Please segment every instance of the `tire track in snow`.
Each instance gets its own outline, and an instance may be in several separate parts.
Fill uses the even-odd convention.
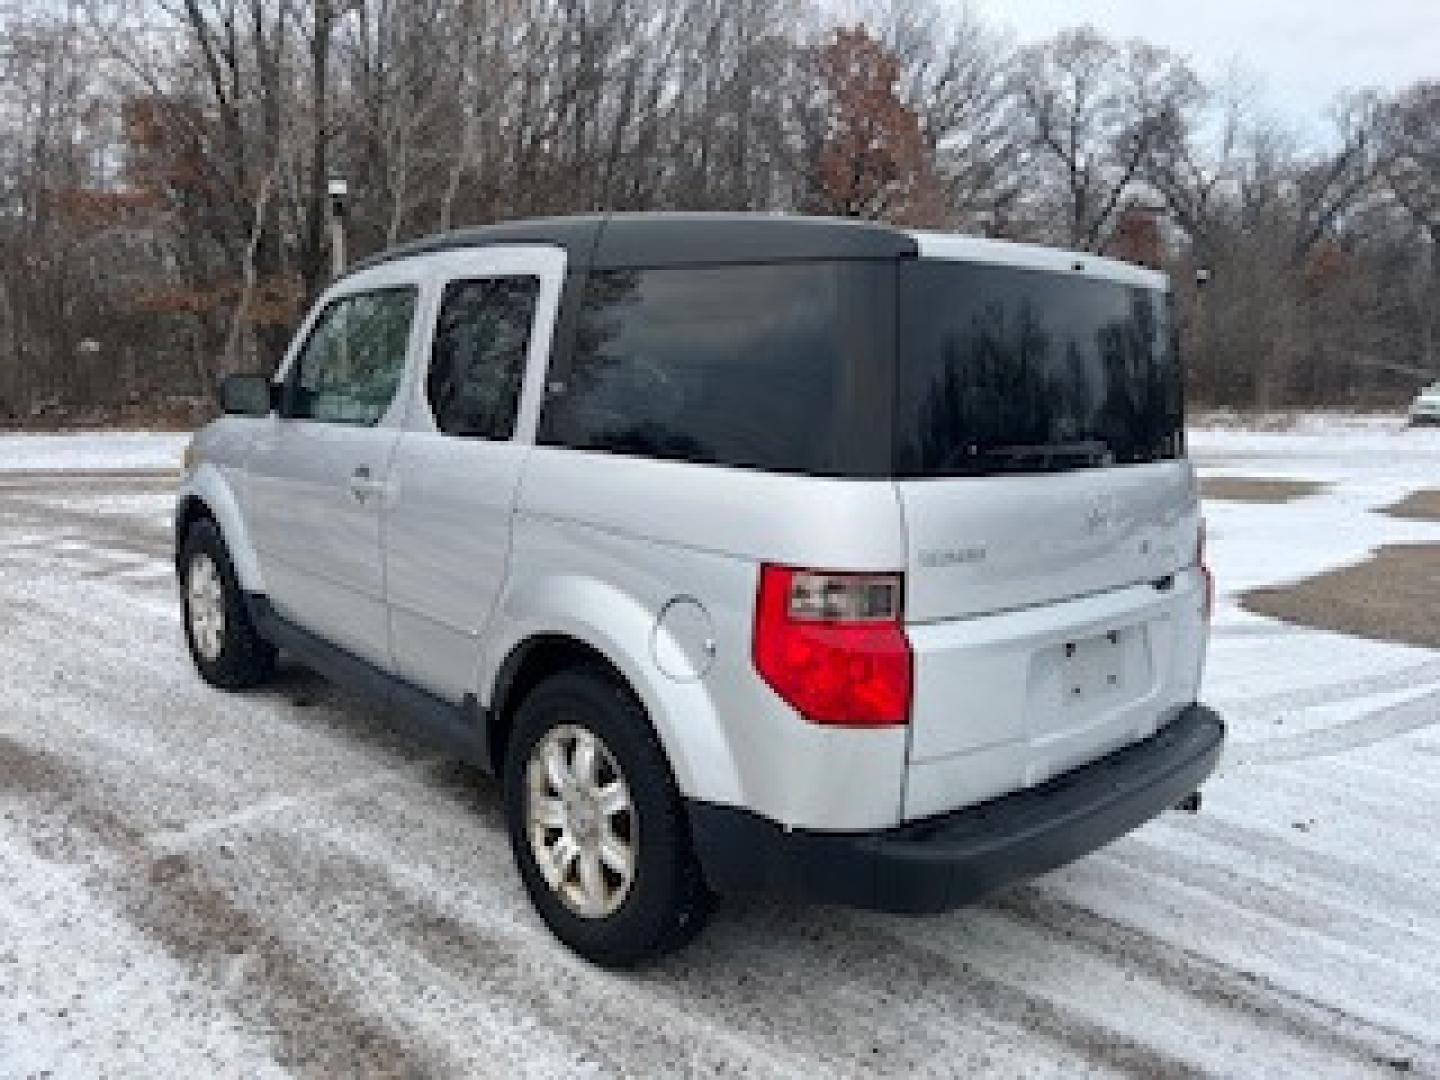
[[[1403,978],[1410,985],[1440,984],[1440,935],[1389,920],[1373,918],[1360,904],[1339,902],[1288,884],[1256,880],[1252,875],[1238,874],[1212,860],[1186,857],[1140,838],[1109,848],[1104,856],[1135,873],[1154,880],[1177,883],[1210,899],[1221,909],[1231,909],[1261,926],[1274,925],[1265,935],[1270,941],[1294,941],[1293,952],[1313,942],[1313,955],[1368,959],[1367,968],[1386,971],[1394,983]],[[1335,1007],[1362,1029],[1373,1029],[1379,1039],[1424,1045],[1431,1054],[1440,1055],[1440,1044],[1415,1043],[1414,1035]]]
[[[1020,885],[995,898],[994,907],[1025,923],[1047,927],[1071,945],[1143,972],[1166,985],[1189,994],[1210,1005],[1239,1015],[1261,1027],[1325,1050],[1358,1065],[1374,1069],[1394,1059],[1397,1051],[1426,1056],[1440,1064],[1440,1047],[1417,1042],[1411,1035],[1353,1016],[1339,1008],[1280,985],[1261,975],[1230,966],[1187,948],[1178,946],[1086,907],[1067,901],[1041,885]]]
[[[184,474],[178,469],[76,469],[50,470],[24,469],[14,470],[0,469],[0,491],[8,489],[22,490],[53,491],[58,486],[82,490],[97,489],[112,490],[116,483],[145,488],[176,487]]]
[[[0,488],[0,517],[53,532],[57,525],[72,528],[73,535],[55,539],[70,539],[89,548],[145,556],[149,558],[167,560],[172,556],[173,534],[170,529],[157,524],[148,516],[114,513],[98,514],[39,500],[17,499]]]
[[[1232,624],[1223,623],[1212,626],[1210,633],[1212,638],[1263,638],[1286,637],[1323,634],[1324,631],[1292,624],[1276,622],[1272,625]]]
[[[1328,851],[1323,857],[1305,848],[1296,847],[1289,837],[1242,823],[1231,818],[1202,813],[1174,826],[1195,833],[1220,846],[1240,849],[1260,863],[1273,865],[1295,875],[1318,879],[1328,887],[1340,891],[1353,889],[1356,881],[1364,880],[1369,895],[1382,901],[1386,910],[1409,919],[1430,920],[1436,915],[1433,897],[1419,890],[1414,882],[1369,865],[1347,860]]]
[[[106,887],[103,898],[168,954],[194,968],[202,978],[226,969],[236,976],[225,997],[231,1008],[268,1042],[277,1063],[305,1074],[387,1075],[401,1077],[435,1075],[437,1064],[412,1040],[391,1030],[339,993],[252,914],[236,905],[229,893],[206,879],[186,856],[169,853],[155,855],[144,842],[143,834],[94,797],[90,777],[50,752],[28,747],[0,733],[0,795],[25,801],[43,812],[32,842],[43,858],[81,864],[93,870]]]
[[[333,931],[330,924],[352,918],[363,924],[346,945],[366,949],[365,967],[336,976],[371,980],[371,969],[406,968],[416,984],[429,988],[435,995],[425,1013],[425,1023],[443,1023],[447,1013],[493,1012],[515,1032],[540,1032],[578,1065],[600,1066],[607,1075],[644,1075],[673,1072],[682,1063],[712,1071],[797,1075],[807,1067],[795,1048],[752,1041],[713,1024],[712,1017],[694,1009],[676,1008],[645,993],[634,974],[604,972],[566,952],[531,913],[510,874],[509,854],[502,835],[497,839],[503,859],[488,859],[473,869],[485,877],[474,891],[456,892],[425,870],[405,867],[385,847],[355,833],[352,823],[339,816],[327,822],[312,822],[303,836],[282,830],[263,830],[246,837],[240,845],[246,857],[264,864],[301,894],[296,906],[320,912],[325,925],[313,928],[317,937]],[[537,1049],[533,1036],[512,1047],[518,1057]],[[524,1062],[507,1063],[507,1070],[521,1071]],[[623,1041],[613,1037],[620,1030],[630,1033]],[[495,1061],[495,1048],[489,1048],[485,1059]]]
[[[1440,724],[1440,686],[1433,691],[1400,703],[1371,711],[1352,721],[1312,731],[1236,745],[1226,751],[1225,770],[1255,765],[1294,761],[1331,755],[1372,745],[1382,741]]]
[[[1096,1022],[1076,1009],[1046,997],[1042,992],[1012,985],[964,959],[866,922],[866,916],[836,911],[836,931],[817,942],[802,940],[803,948],[822,947],[841,972],[862,965],[889,968],[902,987],[941,986],[952,1018],[984,1017],[1014,1029],[1022,1039],[1042,1041],[1074,1070],[1082,1061],[1086,1067],[1138,1077],[1179,1078],[1201,1076],[1204,1072],[1194,1063],[1144,1041],[1122,1027]],[[808,995],[814,991],[793,986],[790,992]]]
[[[1225,702],[1227,713],[1264,717],[1295,712],[1308,708],[1341,704],[1392,692],[1423,689],[1432,686],[1440,687],[1440,659],[1422,662],[1373,675],[1331,683],[1317,683],[1280,692]]]
[[[1354,889],[1355,878],[1342,882],[1314,874],[1315,867],[1299,859],[1292,860],[1304,883],[1276,875],[1263,878],[1252,869],[1238,869],[1235,860],[1235,837],[1230,835],[1226,847],[1201,854],[1191,849],[1181,856],[1177,844],[1158,843],[1143,832],[1104,849],[1104,857],[1159,879],[1179,882],[1247,912],[1277,920],[1290,929],[1303,929],[1334,937],[1390,962],[1426,964],[1435,970],[1435,978],[1440,982],[1440,930],[1430,930],[1416,923],[1433,913],[1422,904],[1415,905],[1413,917],[1396,916],[1387,905],[1384,911],[1364,910],[1354,900],[1370,896]]]

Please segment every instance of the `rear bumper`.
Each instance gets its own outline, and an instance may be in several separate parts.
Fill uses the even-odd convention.
[[[697,851],[710,886],[719,892],[765,891],[867,909],[901,913],[931,913],[958,907],[1004,885],[1040,874],[1087,854],[1154,817],[1196,790],[1215,768],[1224,738],[1224,725],[1215,711],[1193,704],[1157,734],[1041,785],[944,815],[877,832],[843,833],[791,830],[743,809],[691,802],[689,810]]]

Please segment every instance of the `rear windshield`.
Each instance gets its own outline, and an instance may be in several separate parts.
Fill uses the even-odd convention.
[[[983,475],[1022,471],[1048,471],[1150,462],[1183,455],[1182,378],[1177,361],[1168,292],[1042,271],[931,260],[902,263],[899,281],[899,347],[895,423],[896,474],[908,477]]]
[[[894,336],[893,261],[850,261],[591,272],[584,286],[569,366],[546,404],[540,441],[617,454],[830,476],[884,476],[889,466]]]

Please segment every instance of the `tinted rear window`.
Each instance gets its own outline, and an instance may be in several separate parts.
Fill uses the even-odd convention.
[[[941,476],[1063,469],[1149,462],[1183,455],[1182,380],[1174,347],[1169,298],[1165,292],[1055,273],[995,266],[923,260],[901,264],[899,293],[900,335],[895,431],[897,475]]]
[[[540,283],[537,277],[519,276],[450,282],[445,288],[435,330],[430,369],[427,376],[427,394],[438,429],[449,435],[507,440],[513,433]]]
[[[545,407],[541,440],[577,448],[649,457],[821,475],[878,476],[888,473],[891,441],[888,421],[893,407],[894,262],[849,261],[595,272],[588,277],[576,326],[571,362]]]

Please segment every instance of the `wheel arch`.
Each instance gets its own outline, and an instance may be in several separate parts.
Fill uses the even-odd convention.
[[[548,675],[573,665],[596,664],[636,697],[661,744],[681,795],[726,803],[743,803],[739,774],[724,729],[704,682],[681,684],[664,677],[650,658],[648,639],[655,621],[635,601],[620,602],[618,596],[608,599],[604,623],[571,614],[526,620],[525,627],[514,626],[495,643],[499,660],[489,683],[487,739],[491,762],[497,773],[503,772],[504,758],[516,710],[527,692]]]
[[[238,502],[228,480],[217,467],[204,462],[184,482],[177,502],[174,520],[175,536],[175,549],[177,560],[186,535],[195,522],[206,519],[213,521],[221,533],[241,588],[247,593],[265,594],[265,587],[258,560],[250,542]]]
[[[585,666],[597,667],[633,693],[622,672],[599,650],[575,637],[557,633],[540,633],[523,640],[514,646],[497,671],[491,698],[487,731],[487,747],[492,766],[497,775],[501,774],[516,712],[528,694],[546,678],[560,671]]]
[[[213,512],[203,498],[195,494],[187,494],[182,497],[176,509],[174,525],[174,548],[177,559],[191,529],[198,521],[207,520],[219,525]]]

